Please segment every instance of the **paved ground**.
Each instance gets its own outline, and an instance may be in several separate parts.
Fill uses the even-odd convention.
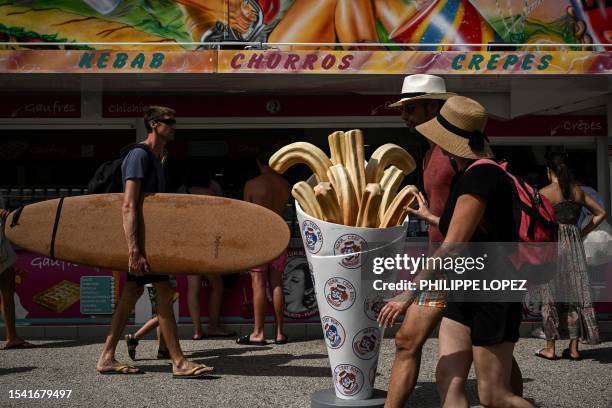
[[[51,406],[134,407],[309,407],[311,393],[320,389],[331,388],[330,371],[327,365],[326,350],[322,339],[293,343],[283,346],[255,347],[240,347],[231,340],[181,341],[190,359],[218,367],[218,374],[206,380],[172,380],[167,362],[150,359],[156,350],[155,341],[143,341],[137,350],[141,359],[136,364],[147,372],[139,376],[101,376],[94,371],[94,364],[101,347],[99,342],[65,340],[35,341],[41,348],[24,351],[0,351],[0,407]],[[561,361],[551,362],[532,357],[534,351],[542,346],[542,340],[521,339],[516,354],[525,378],[525,395],[548,407],[595,407],[608,408],[612,406],[612,340],[593,347],[584,346],[584,360],[580,362]],[[433,376],[436,359],[437,339],[430,339],[426,345],[418,387],[410,400],[410,407],[434,407],[439,405]],[[50,400],[38,401],[9,399],[10,389],[72,389],[70,400]],[[386,388],[393,356],[393,341],[385,338],[381,354],[376,384],[378,388]],[[472,376],[469,383],[472,406],[479,406],[474,392],[475,382]],[[128,361],[124,345],[120,344],[118,359]]]

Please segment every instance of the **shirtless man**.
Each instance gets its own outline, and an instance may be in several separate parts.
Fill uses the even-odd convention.
[[[270,264],[260,266],[251,270],[255,322],[253,332],[237,339],[236,343],[244,345],[266,345],[264,334],[264,327],[267,302],[266,295],[266,284],[269,280],[272,291],[273,303],[276,326],[275,331],[275,344],[287,344],[288,338],[283,332],[283,311],[284,303],[282,281],[282,276],[287,256],[286,251]],[[244,190],[244,200],[253,203],[260,205],[282,215],[286,207],[290,193],[289,184],[282,176],[272,170],[268,165],[270,153],[263,150],[256,159],[261,175],[247,181]]]
[[[421,292],[415,300],[410,292],[405,292],[386,302],[378,317],[379,324],[384,327],[393,325],[398,317],[405,314],[403,322],[395,337],[396,355],[392,368],[385,407],[403,407],[415,387],[420,369],[420,364],[423,345],[431,333],[441,320],[446,304],[446,293],[433,291]],[[443,79],[432,75],[418,74],[405,77],[402,89],[401,100],[389,106],[400,108],[402,117],[407,126],[411,129],[436,117],[446,100],[455,94],[446,92],[446,87]],[[457,167],[442,151],[439,147],[428,141],[430,148],[426,153],[423,165],[424,189],[429,203],[421,196],[432,214],[441,215],[450,192],[451,182]],[[432,254],[442,241],[443,237],[437,228],[431,225],[428,229],[428,253]],[[515,395],[522,395],[522,377],[516,361],[513,359],[512,388]],[[448,392],[448,401],[456,401],[466,384],[456,379],[449,379],[452,383]],[[414,217],[419,211],[408,208],[410,215]],[[444,338],[439,338],[440,348],[445,346]],[[413,132],[413,137],[424,137]],[[438,383],[448,379],[437,378]],[[466,357],[471,361],[472,355]]]

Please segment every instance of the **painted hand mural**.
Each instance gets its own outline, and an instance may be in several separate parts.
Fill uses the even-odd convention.
[[[279,49],[313,49],[292,43],[341,43],[347,46],[322,45],[314,48],[327,49],[407,49],[400,44],[433,44],[423,50],[479,50],[487,47],[468,45],[496,42],[534,44],[608,44],[612,42],[612,1],[608,0],[0,0],[0,42],[48,42],[50,47],[59,42],[99,43],[136,42],[165,42],[164,50],[196,49],[199,45],[178,45],[187,42],[260,42],[283,43]],[[143,48],[132,45],[93,45],[63,47],[105,49]],[[359,43],[381,43],[377,48],[360,46]]]

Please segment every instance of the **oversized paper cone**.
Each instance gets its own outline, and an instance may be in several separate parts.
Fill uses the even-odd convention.
[[[394,281],[393,273],[378,275],[373,274],[373,260],[378,257],[393,257],[402,251],[407,227],[402,226],[390,228],[360,228],[330,223],[316,219],[303,212],[296,202],[297,215],[308,261],[313,277],[317,301],[329,357],[336,396],[341,399],[364,400],[372,396],[378,359],[383,333],[375,320],[383,304],[384,293],[374,290],[373,285],[374,280],[380,279],[386,282]]]

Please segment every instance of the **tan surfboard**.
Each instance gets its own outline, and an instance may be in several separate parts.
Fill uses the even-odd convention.
[[[245,270],[272,261],[286,249],[290,238],[289,228],[284,220],[277,214],[263,207],[247,202],[219,197],[177,194],[150,194],[143,198],[141,240],[153,274],[183,274],[226,273]],[[12,212],[6,221],[5,230],[7,238],[17,246],[36,253],[79,264],[125,271],[128,264],[128,251],[122,223],[122,194],[101,194],[65,198],[60,206],[60,199],[45,201],[26,206],[19,212]]]

